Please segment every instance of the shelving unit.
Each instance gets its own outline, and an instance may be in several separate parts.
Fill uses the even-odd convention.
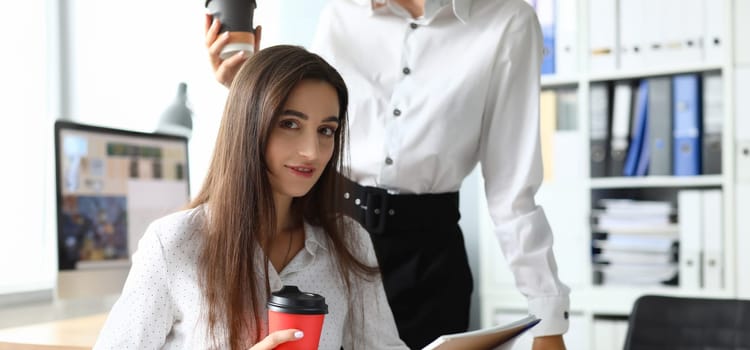
[[[592,189],[625,188],[671,187],[681,188],[698,187],[722,186],[724,181],[724,177],[720,175],[703,175],[699,176],[684,177],[670,176],[658,176],[636,177],[615,177],[595,178],[589,179],[590,187]]]
[[[608,73],[594,73],[584,79],[590,82],[597,82],[632,79],[640,79],[658,76],[673,75],[700,72],[721,71],[724,66],[712,64],[687,64],[661,69],[647,69],[635,71],[620,71]],[[717,0],[721,2],[725,0]]]
[[[553,76],[542,76],[541,83],[543,89],[577,88],[577,130],[567,132],[577,139],[573,149],[581,163],[569,165],[575,168],[572,175],[543,184],[536,200],[545,210],[555,235],[555,252],[561,279],[571,287],[571,316],[578,327],[570,330],[573,339],[585,339],[584,343],[568,344],[568,348],[606,350],[596,348],[593,333],[595,320],[601,316],[627,317],[635,300],[641,295],[650,294],[720,298],[746,297],[746,293],[738,292],[738,284],[750,286],[750,281],[740,273],[742,257],[737,253],[740,231],[736,224],[736,198],[735,158],[737,154],[735,143],[735,99],[748,98],[735,90],[735,70],[738,65],[736,50],[747,53],[749,45],[736,42],[750,15],[750,6],[743,0],[705,0],[708,7],[722,1],[724,6],[723,59],[720,64],[676,64],[670,67],[591,73],[585,69],[588,65],[589,4],[594,0],[572,0],[578,5],[577,51],[578,67],[584,67],[577,75]],[[720,175],[678,176],[610,177],[591,178],[589,166],[590,87],[595,83],[707,72],[721,73],[723,80],[722,171]],[[721,189],[723,193],[723,247],[724,286],[717,290],[672,286],[644,287],[638,286],[602,286],[594,284],[592,275],[591,248],[592,231],[590,221],[593,201],[603,193],[643,193],[675,198],[678,191],[684,189]],[[487,206],[484,197],[480,195],[480,292],[482,303],[482,322],[484,326],[492,325],[501,313],[526,312],[527,300],[515,288],[513,277],[498,249],[498,241],[494,234],[491,219],[485,214]],[[482,194],[484,184],[480,180],[479,190]],[[562,165],[554,164],[555,170]]]
[[[578,77],[568,77],[546,76],[541,77],[541,84],[543,88],[553,88],[565,86],[576,86],[579,82]]]

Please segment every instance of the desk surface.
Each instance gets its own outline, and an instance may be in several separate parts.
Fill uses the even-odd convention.
[[[106,319],[107,313],[96,314],[96,315],[43,323],[12,328],[0,329],[0,350],[13,349],[23,350],[50,349],[90,349],[94,345],[97,336]]]

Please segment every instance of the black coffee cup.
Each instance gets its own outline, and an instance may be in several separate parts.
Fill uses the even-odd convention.
[[[230,39],[228,44],[223,48],[220,54],[221,59],[225,59],[240,51],[246,51],[251,55],[254,51],[254,37],[249,34],[254,34],[253,17],[257,5],[255,0],[206,0],[205,5],[209,13],[222,23],[219,33],[229,32]]]

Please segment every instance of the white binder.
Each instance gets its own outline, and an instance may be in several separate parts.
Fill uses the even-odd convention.
[[[710,64],[721,64],[724,58],[723,53],[725,45],[724,27],[725,23],[725,12],[726,0],[703,0],[703,11],[705,17],[704,26],[705,30],[704,39],[704,62]],[[747,1],[738,1],[735,3],[742,3]],[[737,41],[742,43],[742,40]]]
[[[744,269],[750,265],[750,253],[747,251],[750,246],[750,215],[745,214],[750,212],[750,184],[738,184],[735,188],[735,195],[736,213],[735,217],[736,229],[736,256],[736,263],[739,273],[736,273],[737,298],[744,299],[750,299],[750,274],[746,273]]]
[[[689,64],[698,64],[703,60],[704,52],[703,46],[705,31],[703,24],[704,12],[703,10],[704,0],[672,0],[672,16],[678,15],[670,21],[671,25],[677,32],[674,38],[679,42],[679,46],[675,54],[675,61],[680,63]],[[724,0],[712,0],[715,2],[721,2]]]
[[[643,59],[646,49],[643,29],[644,13],[646,3],[650,3],[649,0],[629,0],[625,1],[619,1],[619,7],[618,11],[620,28],[619,30],[620,40],[619,38],[620,49],[618,50],[620,67],[622,70],[629,71],[642,70],[646,62]]]
[[[668,13],[669,8],[667,2],[661,1],[647,1],[644,7],[643,17],[644,16],[642,31],[644,32],[644,59],[649,68],[662,68],[673,63],[668,61],[666,46],[666,42],[670,31],[668,18],[674,14]]]
[[[651,1],[649,5],[658,6],[660,21],[659,19],[660,31],[659,35],[662,37],[663,51],[663,64],[679,65],[685,63],[682,55],[684,51],[684,43],[683,39],[685,28],[688,25],[683,17],[686,7],[690,6],[690,0],[660,0],[658,1]],[[696,25],[692,22],[690,25]]]
[[[704,251],[703,262],[703,286],[705,289],[716,290],[722,289],[724,285],[724,228],[722,224],[723,208],[723,198],[721,189],[703,191],[703,247]]]
[[[750,21],[746,20],[750,17],[750,1],[735,1],[733,10],[734,16],[734,36],[736,39],[734,43],[735,62],[739,65],[750,65],[750,40],[746,40],[747,33],[750,33]],[[718,0],[723,3],[729,0]],[[704,0],[707,2],[713,2],[713,0]],[[745,38],[745,40],[739,40],[736,38]]]
[[[746,98],[750,93],[750,67],[738,67],[735,72],[735,95],[738,97],[734,99],[735,103],[735,139],[737,143],[736,148],[736,179],[737,183],[750,184],[750,99]]]
[[[617,28],[617,11],[616,0],[598,0],[589,2],[589,68],[591,72],[611,72],[618,68],[617,59],[618,41]]]
[[[632,98],[633,94],[632,81],[620,81],[615,84],[610,141],[609,176],[623,176],[623,169],[629,143],[630,124],[633,103]]]
[[[558,76],[572,76],[578,73],[577,54],[577,24],[578,20],[577,9],[577,0],[557,0],[556,9],[556,35],[555,39],[556,63],[555,71]]]
[[[684,289],[695,290],[701,288],[701,273],[702,265],[701,260],[702,230],[703,226],[702,221],[703,212],[702,207],[702,194],[700,190],[682,190],[678,192],[678,215],[680,235],[679,254],[679,279],[680,287]]]

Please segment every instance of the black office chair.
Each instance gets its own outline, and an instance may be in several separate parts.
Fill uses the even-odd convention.
[[[624,350],[750,350],[750,300],[724,299],[710,299],[646,295],[637,299],[631,312]]]

